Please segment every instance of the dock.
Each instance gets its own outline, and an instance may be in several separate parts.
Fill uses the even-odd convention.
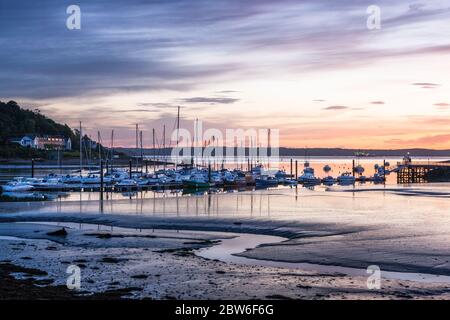
[[[450,162],[399,162],[397,165],[397,183],[402,184],[416,183],[420,183],[444,181],[450,181],[445,178],[446,174],[450,179]],[[440,174],[433,174],[438,173]]]

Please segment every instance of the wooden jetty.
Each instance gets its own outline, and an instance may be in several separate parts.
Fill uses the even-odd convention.
[[[430,162],[432,161],[422,162],[404,161],[398,163],[396,171],[397,171],[397,183],[401,184],[410,183],[423,183],[437,181],[445,181],[443,179],[439,179],[439,175],[444,179],[443,175],[450,174],[450,162]],[[434,173],[438,172],[441,173],[436,177]]]

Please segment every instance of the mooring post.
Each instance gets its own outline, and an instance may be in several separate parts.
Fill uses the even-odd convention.
[[[295,179],[299,178],[298,177],[298,160],[296,160],[295,163]]]
[[[211,182],[211,165],[209,162],[208,167],[208,180],[210,184]]]
[[[132,179],[132,161],[130,158],[129,163],[129,179]]]
[[[34,159],[35,158],[31,159],[31,178],[34,178]]]
[[[355,175],[355,161],[353,158],[352,163],[352,172],[354,178]]]
[[[104,174],[103,169],[104,165],[102,160],[100,163],[100,200],[103,201],[104,184]]]
[[[293,176],[293,160],[291,157],[290,162],[290,177],[292,180]]]

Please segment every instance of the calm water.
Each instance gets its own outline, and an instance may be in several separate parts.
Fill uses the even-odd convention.
[[[352,170],[352,162],[353,158],[329,158],[313,157],[308,159],[310,166],[315,169],[315,175],[319,177],[324,177],[328,175],[322,170],[325,165],[329,165],[332,169],[329,174],[335,177],[341,174]],[[117,193],[107,193],[104,197],[108,200],[112,200],[148,199],[174,197],[189,196],[193,194],[184,194],[179,190],[177,191],[160,191],[156,192],[150,191]],[[9,165],[7,166],[0,166],[0,184],[5,182],[16,176],[28,177],[32,175],[30,167],[22,165]],[[99,194],[96,192],[68,192],[48,193],[44,193],[51,198],[56,198],[61,201],[99,200]],[[402,158],[361,158],[356,160],[356,165],[361,165],[365,170],[364,175],[368,177],[375,173],[374,164],[382,165],[384,159],[390,163],[390,168],[394,167]],[[77,169],[76,165],[71,167],[62,169],[53,167],[35,168],[35,177],[42,177],[51,173],[66,174],[70,173]],[[285,170],[290,174],[290,158],[281,158],[278,167]],[[293,163],[293,174],[295,174],[295,160],[298,160],[298,176],[302,172],[305,159],[302,157],[296,157]],[[396,174],[394,173],[387,176],[386,185],[396,185]],[[436,161],[447,160],[443,158],[421,158],[416,161]],[[365,185],[372,185],[369,183],[363,184],[357,183],[357,187]],[[276,164],[272,163],[271,170],[275,170]],[[320,191],[324,187],[314,187]],[[28,196],[32,196],[34,194],[29,192]],[[22,193],[22,197],[28,194]],[[196,195],[204,194],[203,192]]]

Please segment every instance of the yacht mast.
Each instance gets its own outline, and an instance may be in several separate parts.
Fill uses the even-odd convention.
[[[143,133],[141,129],[140,134],[140,149],[141,165],[141,174],[142,176],[143,168]]]
[[[154,173],[156,173],[156,157],[155,140],[155,130],[153,127],[152,131],[152,135],[153,149],[153,161]]]
[[[82,176],[82,160],[83,162],[82,155],[82,123],[80,120],[79,125],[80,142],[79,140],[80,147],[80,151],[79,149],[80,155],[80,176]]]
[[[138,155],[137,157],[138,151],[138,133],[139,127],[138,129],[138,125],[136,122],[136,134],[135,132],[136,136],[136,171],[138,171]]]
[[[112,129],[111,136],[111,171],[113,170],[113,166],[114,152],[114,129]]]
[[[98,131],[98,140],[97,138],[98,142],[97,141],[98,145],[99,159],[99,165],[101,165],[102,159],[101,148],[100,139],[101,141],[100,131]]]
[[[165,148],[165,123],[163,126],[163,152],[164,158],[163,156],[164,166],[164,172],[166,169],[166,163]]]
[[[179,137],[180,119],[180,106],[178,106],[177,113],[177,142],[176,140],[177,153],[175,166],[175,170],[177,169],[178,163],[178,155],[179,151],[178,149],[179,141]]]

